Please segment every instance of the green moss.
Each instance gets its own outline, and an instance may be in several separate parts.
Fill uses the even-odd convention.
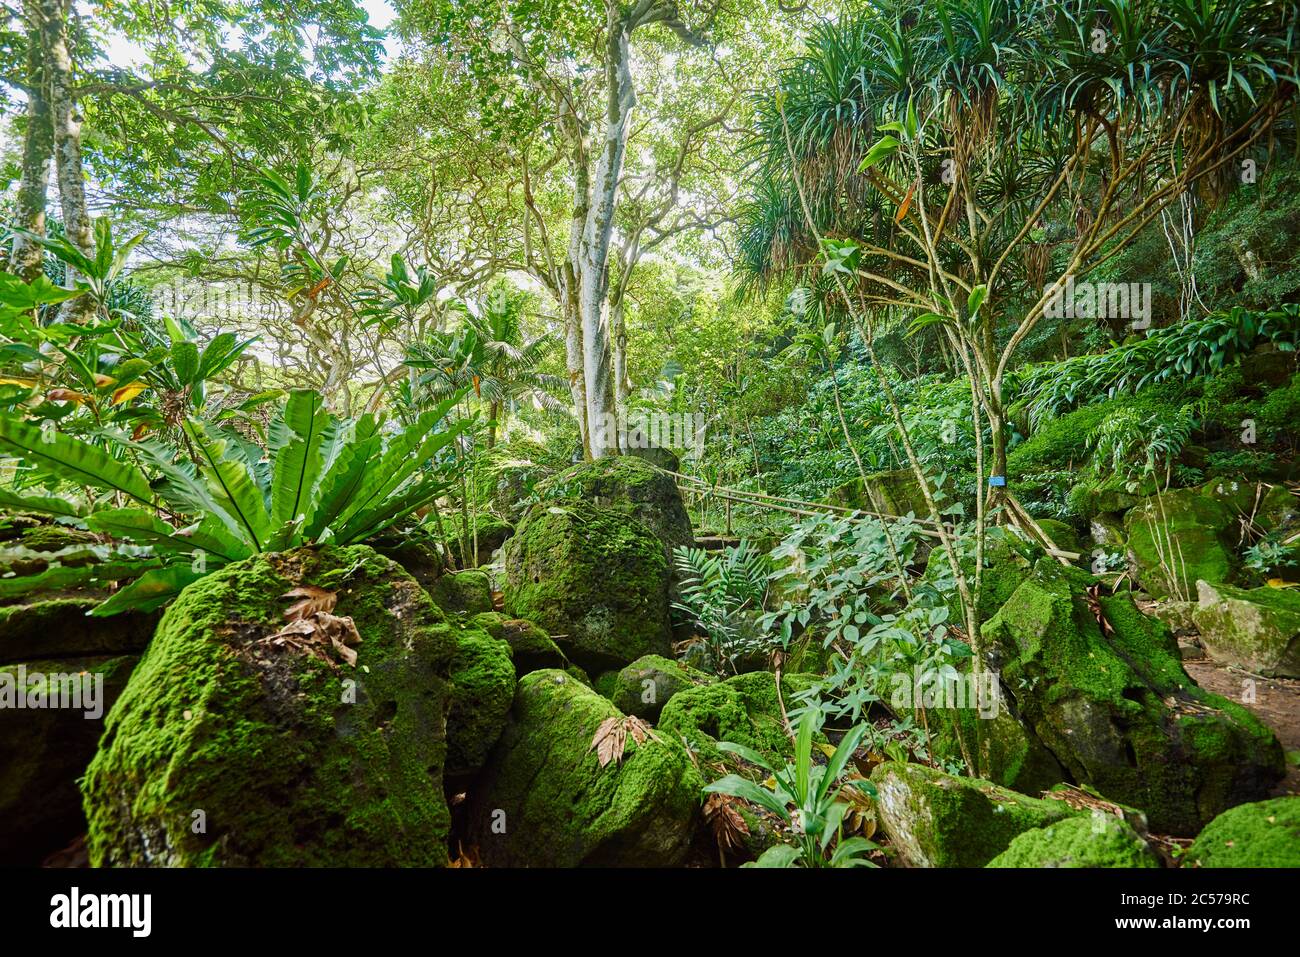
[[[1198,586],[1199,603],[1192,614],[1207,652],[1215,660],[1267,676],[1300,677],[1300,593],[1287,589],[1264,587],[1249,590],[1201,582]]]
[[[670,699],[661,712],[658,727],[661,733],[685,739],[700,761],[715,765],[725,765],[734,759],[717,749],[718,741],[727,741],[743,745],[758,751],[774,762],[782,763],[792,755],[792,747],[777,697],[775,677],[771,672],[759,671],[735,676],[722,682],[692,687],[679,691]],[[788,709],[795,694],[808,688],[816,680],[814,676],[789,674],[782,677],[781,692]]]
[[[680,691],[710,682],[710,677],[703,672],[659,655],[646,655],[617,672],[608,696],[613,704],[626,714],[634,714],[648,721],[656,721],[667,702]]]
[[[25,662],[25,674],[16,664],[0,667],[16,685],[21,674],[27,675],[27,688],[40,683],[31,679],[57,675],[69,675],[68,693],[80,696],[81,710],[66,708],[19,709],[0,706],[0,817],[0,866],[37,866],[48,853],[65,846],[86,830],[77,781],[91,761],[104,726],[104,718],[120,695],[138,658],[134,656],[69,658]],[[87,716],[96,709],[101,709],[97,717]],[[91,692],[89,700],[78,686]]]
[[[667,557],[673,548],[694,542],[690,520],[673,478],[639,457],[622,455],[576,464],[538,486],[538,494],[543,502],[580,500],[630,516],[649,528],[662,541]]]
[[[542,628],[525,619],[512,619],[500,612],[485,612],[474,616],[470,621],[471,625],[481,628],[493,637],[505,641],[510,647],[516,673],[521,676],[530,672],[547,668],[565,668],[570,665],[563,652]]]
[[[103,598],[81,597],[62,597],[9,606],[0,606],[0,662],[25,661],[39,658],[136,653],[144,649],[151,638],[159,615],[133,612],[107,617],[86,617]]]
[[[661,733],[639,745],[629,737],[622,761],[601,766],[591,743],[602,722],[622,715],[605,699],[560,671],[546,670],[526,675],[519,683],[510,722],[481,777],[468,816],[468,833],[488,866],[671,866],[681,863],[691,839],[703,783],[680,744]]]
[[[459,635],[457,647],[449,670],[453,687],[447,723],[446,771],[459,773],[480,768],[506,724],[506,717],[514,697],[516,675],[509,644],[476,630],[466,630]]]
[[[420,586],[395,564],[364,546],[311,548],[259,556],[221,568],[185,589],[165,613],[156,635],[107,721],[105,736],[83,782],[91,862],[98,866],[308,866],[435,865],[446,863],[449,818],[442,787],[449,667],[459,636]],[[337,594],[336,614],[351,616],[360,634],[358,668],[331,664],[304,651],[263,641],[283,627],[284,592],[299,585],[314,585]],[[197,812],[201,810],[206,829],[194,832]]]
[[[493,555],[515,531],[514,525],[489,514],[478,513],[471,525],[477,539],[479,565],[487,564]],[[465,538],[460,544],[462,554],[469,558],[473,556],[473,541]]]
[[[1136,563],[1140,585],[1154,598],[1174,597],[1186,600],[1195,596],[1198,579],[1218,583],[1232,580],[1236,569],[1235,554],[1223,535],[1234,522],[1234,513],[1224,502],[1200,494],[1194,490],[1186,489],[1161,493],[1129,511],[1124,519],[1130,557]]]
[[[474,615],[493,610],[492,592],[490,579],[486,572],[471,569],[443,574],[428,587],[429,593],[437,605],[445,612]]]
[[[668,564],[661,543],[647,527],[624,513],[577,500],[567,500],[560,504],[536,508],[528,515],[506,547],[504,601],[508,612],[535,622],[551,634],[572,661],[594,670],[624,665],[647,653],[669,653]]]
[[[1221,814],[1208,824],[1188,850],[1184,859],[1185,866],[1234,868],[1239,867],[1300,868],[1300,797],[1283,797],[1235,807]]]
[[[1004,850],[1017,834],[1066,818],[1076,813],[1063,801],[1032,798],[976,778],[955,777],[922,765],[887,762],[875,768],[870,778],[877,788],[876,806],[881,826],[906,864],[919,867],[982,867]]]
[[[928,519],[929,511],[919,484],[910,468],[868,474],[863,482],[862,478],[854,479],[833,490],[826,498],[827,503],[844,507],[900,516],[912,514],[919,518]]]
[[[1143,809],[1158,832],[1192,834],[1206,821],[1233,803],[1260,798],[1283,773],[1281,749],[1272,734],[1247,710],[1199,689],[1183,671],[1175,640],[1160,621],[1140,614],[1127,594],[1100,598],[1099,607],[1112,630],[1104,636],[1083,592],[1091,579],[1085,572],[1042,561],[982,632],[1000,657],[1003,686],[1013,695],[1019,715],[1078,782],[1089,784],[1107,798]]]
[[[1157,856],[1146,842],[1123,820],[1099,813],[1074,817],[1018,834],[1004,851],[985,866],[992,868],[1156,868],[1161,866]]]

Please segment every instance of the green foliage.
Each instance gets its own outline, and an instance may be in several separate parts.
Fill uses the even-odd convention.
[[[1300,344],[1300,305],[1288,303],[1275,310],[1257,313],[1238,307],[1161,330],[1098,354],[1081,355],[1059,362],[1036,365],[1021,373],[1019,387],[1020,401],[1026,401],[1033,423],[1106,395],[1136,394],[1148,385],[1211,375],[1232,364],[1260,343],[1272,343],[1281,351],[1294,352]]]
[[[719,793],[746,800],[777,816],[796,834],[797,846],[777,845],[762,853],[754,867],[875,867],[865,854],[877,846],[863,837],[844,837],[842,823],[851,805],[839,797],[845,787],[855,787],[874,797],[874,787],[863,779],[844,780],[851,760],[868,727],[860,724],[846,733],[826,765],[813,762],[814,739],[821,728],[821,717],[814,711],[806,711],[799,723],[793,763],[775,770],[762,755],[747,746],[721,741],[718,749],[729,752],[771,773],[770,784],[761,785],[733,773],[704,787],[705,793]]]
[[[686,546],[676,547],[673,553],[678,579],[679,599],[672,604],[703,637],[688,647],[687,659],[697,666],[716,674],[737,673],[737,659],[766,650],[769,642],[757,623],[767,595],[769,565],[767,557],[747,541],[726,550],[720,554]]]
[[[139,578],[94,610],[102,616],[133,608],[156,608],[213,568],[262,552],[275,552],[310,543],[348,544],[362,541],[436,498],[448,486],[452,467],[439,457],[458,434],[461,426],[438,428],[454,399],[421,415],[413,425],[390,434],[370,415],[344,422],[324,410],[318,394],[304,390],[292,392],[271,429],[266,449],[194,417],[184,423],[185,444],[191,459],[177,461],[171,449],[158,442],[117,441],[130,457],[121,461],[90,442],[10,418],[0,418],[0,450],[43,478],[110,494],[84,511],[73,501],[51,497],[21,499],[27,510],[76,520],[122,543],[125,556],[144,557]],[[93,564],[78,571],[85,582],[104,576]]]

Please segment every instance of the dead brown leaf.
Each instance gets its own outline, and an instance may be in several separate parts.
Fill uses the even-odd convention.
[[[648,724],[635,716],[608,717],[598,728],[590,748],[597,752],[598,760],[602,768],[613,762],[618,764],[622,760],[629,735],[635,744],[640,745],[649,740],[661,741]]]
[[[296,598],[301,599],[285,609],[284,616],[291,620],[307,618],[318,612],[332,612],[337,602],[337,596],[334,592],[314,586],[307,585],[294,588],[282,595],[282,599]]]
[[[750,833],[748,826],[735,807],[736,799],[719,793],[713,793],[706,799],[703,810],[704,819],[711,829],[719,849],[723,851],[734,851],[742,847],[742,838]]]

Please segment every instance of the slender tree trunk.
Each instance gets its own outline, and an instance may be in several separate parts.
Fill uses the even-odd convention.
[[[17,226],[37,236],[44,236],[51,153],[53,148],[53,129],[44,63],[40,10],[35,0],[30,0],[26,5],[27,18],[32,27],[28,33],[27,67],[28,97],[23,147],[21,178],[17,194],[14,221]],[[40,274],[43,256],[41,246],[24,236],[14,234],[8,269],[29,283]]]
[[[610,333],[613,356],[614,400],[615,414],[618,422],[622,427],[626,422],[630,385],[627,374],[627,340],[624,309],[624,299],[621,291],[612,300],[610,310]],[[627,450],[620,447],[620,451]]]
[[[93,250],[92,227],[86,198],[82,160],[81,119],[74,100],[72,66],[68,42],[69,0],[38,0],[41,16],[42,44],[48,80],[49,101],[53,125],[54,151],[65,235],[80,251],[89,255]],[[69,301],[65,306],[63,315],[66,321],[85,322],[93,315],[95,304],[85,295]],[[69,268],[66,283],[71,286],[77,277]]]

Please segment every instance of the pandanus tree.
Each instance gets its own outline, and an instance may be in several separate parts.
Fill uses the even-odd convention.
[[[1008,382],[1021,347],[1065,293],[1120,253],[1171,205],[1214,202],[1250,163],[1261,163],[1286,126],[1286,111],[1296,92],[1296,8],[1291,4],[1241,0],[943,0],[923,5],[886,0],[857,19],[820,28],[764,106],[756,146],[761,176],[743,228],[742,267],[759,281],[794,271],[817,276],[814,285],[855,322],[878,373],[873,334],[881,321],[902,316],[915,331],[937,336],[972,383],[974,435],[992,435],[976,461],[979,486],[977,529],[996,513],[1042,535],[1007,486]],[[900,415],[894,420],[935,522],[940,519]]]

